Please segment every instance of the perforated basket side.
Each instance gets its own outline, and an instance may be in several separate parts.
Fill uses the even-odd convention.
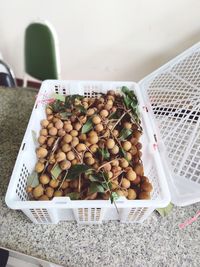
[[[164,144],[164,150],[168,160],[168,167],[172,172],[173,179],[170,183],[172,197],[175,204],[184,205],[200,201],[200,43],[185,52],[142,80],[140,84],[145,100],[146,106],[153,111],[155,118],[157,127],[156,132],[159,128],[159,142]],[[189,188],[188,181],[190,182]]]

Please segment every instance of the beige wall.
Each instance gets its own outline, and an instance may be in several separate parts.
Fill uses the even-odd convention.
[[[4,59],[13,67],[14,71],[18,77],[23,77],[23,36],[26,25],[31,21],[40,18],[49,20],[55,27],[59,38],[61,59],[61,74],[63,79],[88,79],[111,80],[133,80],[137,81],[162,64],[196,42],[200,40],[200,0],[56,0],[0,0],[0,51],[3,55]]]

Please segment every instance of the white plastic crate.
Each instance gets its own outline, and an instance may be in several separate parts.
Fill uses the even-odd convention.
[[[142,223],[157,207],[164,207],[170,202],[170,196],[162,163],[158,149],[155,140],[156,132],[154,132],[151,123],[150,115],[146,110],[140,90],[137,84],[132,82],[104,82],[86,81],[82,82],[68,81],[44,81],[38,95],[37,101],[35,105],[22,143],[13,172],[6,196],[6,202],[9,207],[13,209],[20,209],[35,223],[57,223],[63,220],[75,220],[80,223],[100,223],[107,220],[119,220],[122,222],[131,222]],[[153,185],[153,191],[151,200],[129,200],[122,198],[116,201],[117,208],[107,200],[71,200],[67,197],[59,197],[55,198],[51,201],[29,201],[26,191],[27,181],[27,177],[33,170],[36,162],[35,145],[32,136],[32,130],[39,134],[41,119],[45,118],[45,105],[40,101],[51,97],[54,92],[65,95],[70,94],[79,94],[87,96],[96,96],[101,92],[105,92],[110,89],[117,90],[123,86],[127,86],[134,91],[138,97],[142,119],[142,125],[144,132],[142,139],[143,147],[143,160],[146,177],[148,176]]]
[[[188,205],[200,201],[200,43],[198,43],[139,82],[144,101],[151,115],[150,118],[155,117],[152,121],[152,125],[155,129],[159,129],[157,136],[159,148],[166,172],[170,173],[167,180],[169,185],[172,201],[175,205],[182,206]]]

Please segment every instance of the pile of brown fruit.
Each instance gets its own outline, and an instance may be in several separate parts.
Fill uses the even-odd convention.
[[[123,86],[119,94],[114,91],[108,91],[107,94],[100,94],[97,98],[93,97],[89,98],[80,95],[62,96],[58,95],[54,102],[46,107],[46,112],[47,118],[41,121],[41,128],[38,140],[39,146],[36,150],[38,161],[35,167],[35,171],[28,177],[27,190],[31,199],[38,200],[50,200],[54,197],[68,196],[72,199],[82,200],[107,199],[111,198],[111,203],[120,196],[126,196],[129,200],[140,199],[150,199],[150,193],[153,187],[145,175],[141,158],[142,154],[142,145],[139,141],[142,134],[142,131],[138,109],[138,102],[134,92]]]

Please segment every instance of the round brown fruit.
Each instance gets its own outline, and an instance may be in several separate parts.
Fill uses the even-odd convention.
[[[130,186],[130,181],[128,179],[124,178],[122,178],[122,183],[121,184],[123,188],[128,189]]]
[[[43,195],[44,191],[44,190],[41,184],[40,184],[34,188],[32,192],[34,198],[37,199]]]
[[[56,190],[54,193],[54,197],[59,197],[63,196],[63,192],[59,190]]]
[[[60,167],[62,170],[66,170],[70,168],[71,166],[71,162],[67,160],[62,161],[60,163]]]
[[[50,181],[50,177],[46,174],[42,174],[39,179],[41,183],[41,184],[45,185],[49,183]]]
[[[41,201],[48,201],[49,199],[47,195],[43,195],[38,199]]]
[[[49,182],[49,186],[51,186],[53,188],[57,188],[59,185],[59,180],[51,179],[50,184]]]
[[[129,170],[128,170],[126,174],[126,178],[130,181],[134,181],[135,180],[137,176],[135,172],[131,169]]]
[[[36,152],[38,158],[45,158],[47,156],[48,152],[46,148],[39,147]]]
[[[49,199],[50,198],[52,197],[54,193],[54,189],[53,188],[49,186],[49,187],[46,188],[45,193]]]
[[[37,162],[35,166],[35,170],[37,173],[41,173],[44,169],[44,164],[40,162]]]
[[[148,192],[140,192],[138,198],[141,199],[146,200],[150,199],[150,193]]]
[[[45,136],[39,136],[38,138],[38,142],[41,146],[42,145],[46,142],[47,137]]]
[[[137,195],[134,189],[128,189],[128,194],[127,198],[130,200],[132,200],[136,199]]]

